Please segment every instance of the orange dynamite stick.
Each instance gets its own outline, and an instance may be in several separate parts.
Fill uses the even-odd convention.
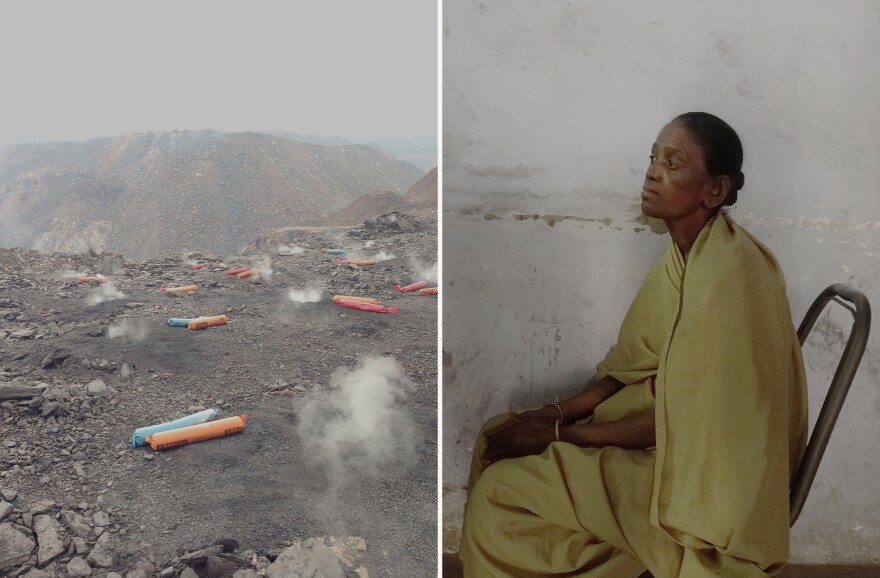
[[[419,290],[419,295],[437,295],[438,293],[438,289],[439,288],[435,287],[434,288],[430,288],[422,289]]]
[[[338,305],[349,308],[375,312],[380,313],[387,313],[394,314],[398,311],[396,307],[387,307],[375,304],[353,301],[341,300],[336,302]]]
[[[423,288],[427,286],[427,281],[422,281],[403,287],[399,285],[395,285],[395,289],[399,292],[411,292]]]
[[[227,275],[238,275],[238,274],[248,270],[250,270],[246,267],[242,268],[240,268],[228,270],[226,272]]]
[[[247,270],[237,274],[237,278],[242,279],[248,277],[255,274],[255,271],[251,270]]]
[[[191,285],[189,286],[180,287],[172,288],[160,288],[159,292],[166,293],[177,293],[194,292],[198,290],[199,286],[197,285]]]
[[[155,451],[170,449],[215,438],[243,432],[246,419],[246,415],[241,415],[166,431],[153,434],[145,440],[151,447]]]
[[[221,315],[217,316],[194,319],[188,323],[187,328],[193,330],[200,330],[215,326],[225,325],[228,321],[228,317],[225,315]]]
[[[104,277],[78,276],[76,278],[78,282],[85,283],[92,282],[103,283],[107,283],[107,279]]]
[[[374,304],[378,304],[380,300],[373,298],[358,297],[350,296],[334,295],[332,298],[334,302],[338,302],[342,300],[366,303]]]
[[[374,265],[379,262],[375,260],[335,260],[331,262],[334,264],[344,264],[364,266],[367,265]]]

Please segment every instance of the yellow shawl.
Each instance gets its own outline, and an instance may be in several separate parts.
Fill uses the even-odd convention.
[[[806,436],[806,387],[799,344],[793,326],[782,273],[772,253],[723,213],[704,226],[686,260],[673,242],[650,272],[624,320],[616,347],[597,368],[629,385],[641,383],[654,389],[657,449],[650,522],[686,548],[699,551],[700,558],[721,571],[728,556],[774,574],[788,558],[789,517],[788,484],[802,452]]]

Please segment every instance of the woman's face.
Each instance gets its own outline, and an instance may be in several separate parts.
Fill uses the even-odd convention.
[[[657,138],[651,150],[650,163],[646,175],[641,198],[641,208],[644,214],[670,223],[690,218],[704,219],[708,207],[710,213],[714,206],[707,207],[707,196],[711,193],[713,180],[707,172],[703,150],[683,125],[673,122],[663,128]]]

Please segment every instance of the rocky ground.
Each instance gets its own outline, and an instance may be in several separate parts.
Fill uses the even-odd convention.
[[[394,288],[436,275],[437,223],[421,223],[394,215],[353,229],[301,230],[281,251],[268,245],[239,256],[175,255],[134,264],[117,255],[47,255],[20,249],[0,249],[0,575],[42,577],[206,578],[263,576],[436,576],[437,448],[437,297],[398,293]],[[163,452],[130,445],[133,429],[174,419],[204,408],[219,408],[221,417],[247,415],[244,432]],[[398,312],[386,314],[342,308],[329,298],[335,294],[375,297]],[[200,331],[168,327],[167,318],[227,314],[229,324]],[[336,265],[319,247],[349,249],[348,258],[379,258],[377,266]],[[224,274],[228,268],[248,266],[261,273],[244,279]],[[167,294],[159,288],[199,284],[195,293]],[[73,275],[105,275],[111,283],[79,283]],[[208,262],[208,267],[193,272],[193,264]]]

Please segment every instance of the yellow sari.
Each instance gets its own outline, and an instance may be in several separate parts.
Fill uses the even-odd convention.
[[[478,437],[461,549],[466,577],[538,576],[635,577],[648,568],[655,577],[773,576],[788,559],[788,486],[806,439],[806,388],[799,344],[792,324],[783,276],[771,252],[723,213],[705,225],[685,261],[674,242],[652,268],[624,320],[615,349],[598,366],[599,376],[610,375],[628,385],[594,411],[594,422],[611,421],[655,407],[656,449],[582,448],[562,442],[552,443],[542,455],[500,461],[482,472],[483,435]],[[492,428],[507,417],[501,416],[486,426]]]

